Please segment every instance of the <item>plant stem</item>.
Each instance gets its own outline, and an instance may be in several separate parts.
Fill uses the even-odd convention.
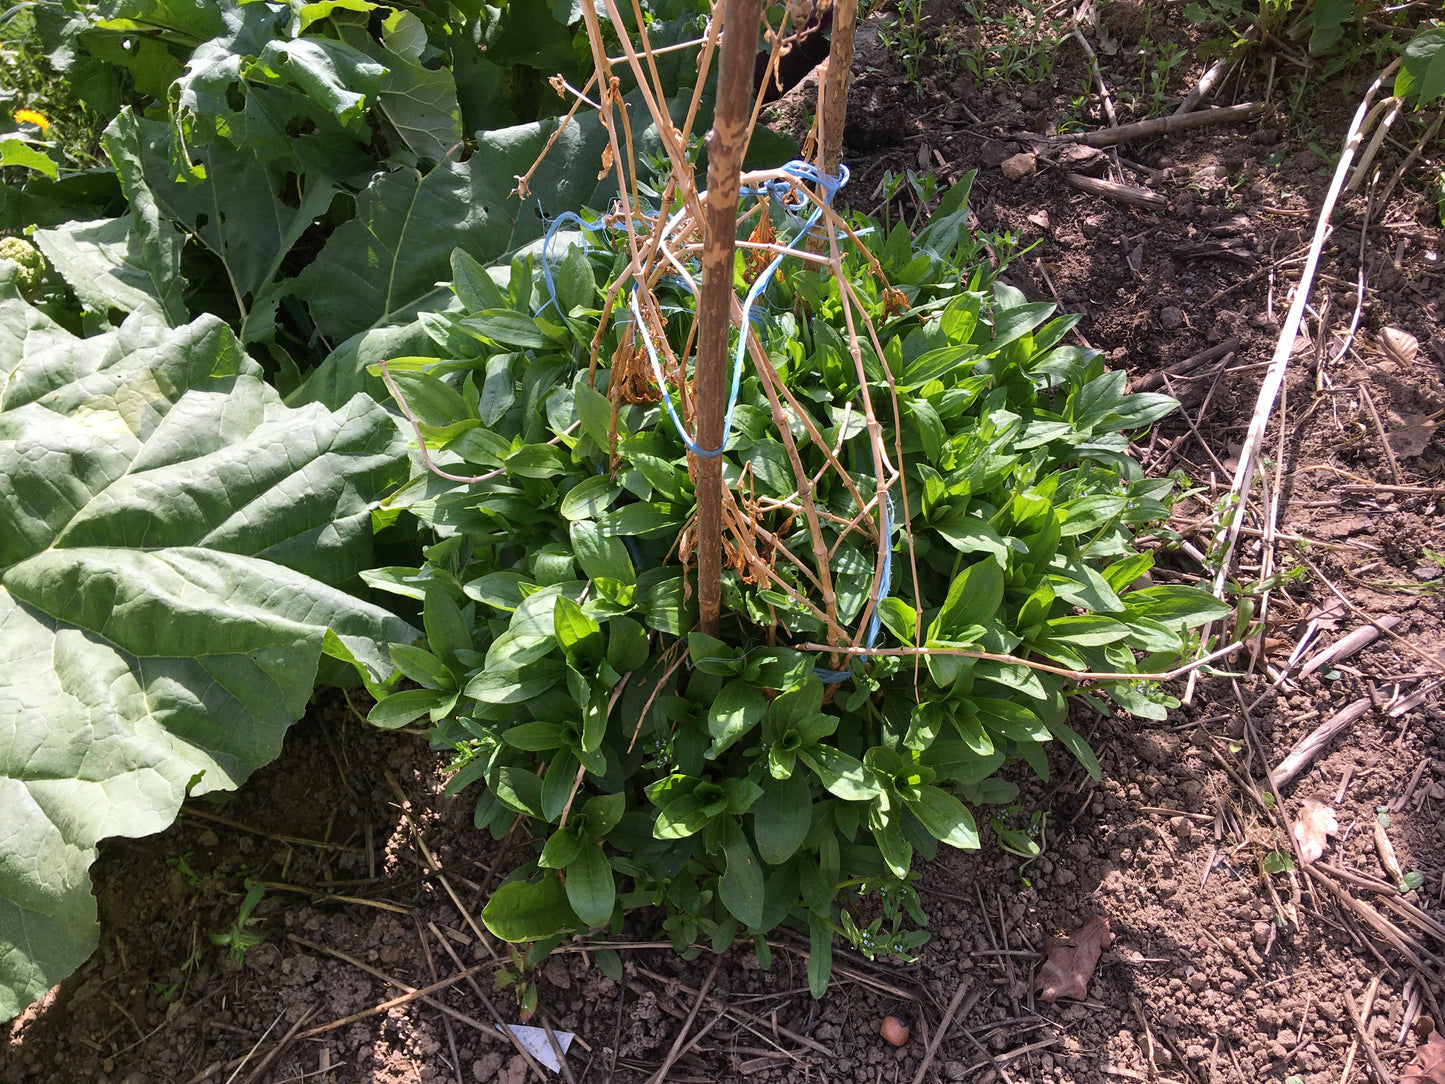
[[[723,19],[724,33],[720,52],[717,101],[713,125],[705,140],[709,158],[701,293],[698,308],[698,345],[695,392],[696,442],[707,451],[722,444],[729,337],[734,297],[733,272],[740,169],[747,143],[747,125],[757,31],[761,18],[761,0],[729,0]],[[711,635],[717,635],[721,604],[721,457],[695,456],[697,519],[699,630]]]

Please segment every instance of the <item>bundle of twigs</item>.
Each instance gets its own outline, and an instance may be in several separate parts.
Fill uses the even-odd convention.
[[[754,66],[762,6],[759,0],[732,0],[718,8],[699,42],[698,78],[686,113],[680,122],[669,114],[647,32],[638,16],[636,42],[623,35],[620,57],[608,57],[597,14],[589,4],[583,10],[598,75],[579,92],[565,123],[573,123],[590,90],[597,86],[596,117],[609,135],[602,173],[612,172],[619,195],[605,220],[619,230],[627,263],[610,285],[590,361],[590,380],[597,381],[603,339],[614,320],[632,321],[610,366],[609,395],[649,395],[637,378],[650,368],[688,446],[688,468],[697,494],[697,513],[679,539],[679,560],[697,565],[701,629],[717,629],[721,568],[730,567],[751,582],[766,582],[823,624],[828,645],[857,648],[872,617],[890,548],[890,500],[903,502],[902,523],[908,522],[899,446],[887,448],[864,370],[861,341],[865,336],[882,355],[875,327],[842,270],[844,245],[861,254],[886,290],[882,270],[830,205],[841,133],[844,78],[821,79],[818,121],[808,144],[817,149],[817,166],[742,172],[740,166],[759,117],[761,100],[753,101]],[[856,398],[846,406],[863,420],[870,446],[872,486],[861,486],[779,376],[733,287],[735,248],[744,247],[755,274],[788,259],[829,269],[842,288],[850,353],[857,376]],[[734,396],[742,374],[728,366],[750,359],[797,484],[787,498],[754,497],[745,485],[723,486],[720,472],[729,382]],[[839,620],[832,568],[837,547],[856,534],[876,553],[875,587],[855,631]],[[636,123],[623,104],[619,66],[636,82],[670,169],[655,207],[640,196]],[[707,188],[699,188],[688,150],[714,59],[719,69],[713,124],[704,141],[709,155]],[[819,506],[813,495],[823,475],[806,469],[802,447],[811,444],[857,505],[848,517]],[[781,27],[768,29],[771,69],[816,13],[814,4],[791,4]],[[698,301],[680,330],[658,293],[679,280]],[[834,12],[834,51],[848,47],[855,2]],[[777,239],[770,214],[774,204],[782,204],[804,235]],[[604,0],[613,29],[627,25],[615,0]],[[807,549],[790,548],[785,539],[802,525]],[[740,192],[758,198],[752,209],[739,216]],[[882,406],[899,419],[896,397]]]

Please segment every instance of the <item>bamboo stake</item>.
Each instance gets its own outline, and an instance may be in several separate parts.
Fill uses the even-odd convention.
[[[761,18],[761,0],[728,0],[724,15],[718,79],[718,93],[713,125],[705,140],[709,158],[701,294],[698,305],[698,345],[695,388],[697,445],[709,451],[722,445],[729,341],[734,294],[732,285],[740,170],[748,135],[747,123],[757,31]],[[721,599],[722,526],[720,457],[693,456],[696,488],[699,630],[715,636],[719,628]]]

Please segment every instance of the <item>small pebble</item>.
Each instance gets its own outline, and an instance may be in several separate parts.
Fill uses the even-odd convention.
[[[1160,322],[1163,329],[1167,331],[1176,330],[1183,325],[1184,317],[1182,310],[1174,306],[1165,306],[1160,313]]]
[[[910,1028],[906,1019],[897,1015],[889,1015],[883,1019],[880,1025],[880,1033],[887,1042],[895,1046],[902,1046],[907,1042],[910,1036]]]
[[[1005,178],[1011,181],[1019,181],[1035,173],[1037,169],[1037,160],[1035,155],[1026,152],[1013,155],[1002,162],[1000,168]]]

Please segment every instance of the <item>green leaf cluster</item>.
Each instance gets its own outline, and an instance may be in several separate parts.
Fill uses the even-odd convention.
[[[379,694],[392,672],[443,686],[447,677],[409,646],[416,630],[357,596],[372,558],[373,501],[405,476],[405,448],[365,371],[379,357],[445,352],[433,338],[454,248],[488,262],[541,236],[543,219],[508,193],[545,147],[567,105],[546,83],[558,71],[578,86],[589,63],[576,2],[415,5],[339,0],[300,4],[259,0],[48,0],[7,12],[4,30],[25,72],[60,75],[65,95],[36,98],[30,85],[0,87],[0,233],[13,234],[0,270],[0,638],[11,651],[0,700],[15,740],[0,751],[0,796],[7,830],[0,851],[0,1017],[8,1018],[82,962],[97,935],[86,873],[100,838],[162,829],[186,794],[233,786],[274,756],[317,682],[342,680],[352,667]],[[595,178],[605,132],[584,120],[564,130],[531,185],[552,212],[606,200]],[[470,666],[470,624],[435,600],[425,607],[426,634],[449,666]],[[645,3],[657,43],[695,36],[696,2]],[[686,51],[664,65],[690,76]]]
[[[382,407],[362,395],[337,410],[286,407],[222,321],[206,317],[173,329],[148,310],[135,313],[113,332],[79,339],[19,298],[15,274],[0,261],[0,652],[0,713],[7,738],[0,746],[0,803],[6,828],[0,840],[0,1018],[12,1017],[84,961],[95,946],[99,928],[88,873],[102,837],[150,834],[170,824],[185,796],[233,788],[279,753],[283,734],[304,710],[324,664],[354,666],[375,689],[391,670],[382,644],[415,635],[407,623],[345,591],[373,560],[370,504],[404,473],[397,432]]]
[[[382,517],[413,516],[436,532],[423,564],[371,570],[368,582],[423,603],[427,636],[392,653],[415,686],[380,699],[370,718],[385,727],[429,719],[437,747],[464,750],[451,790],[481,783],[475,822],[499,837],[521,816],[539,845],[487,904],[482,918],[502,938],[546,944],[585,930],[618,929],[629,910],[654,906],[679,952],[751,937],[765,958],[767,934],[784,922],[810,934],[814,992],[826,985],[835,934],[870,952],[907,952],[922,935],[903,926],[924,920],[909,882],[913,855],[980,845],[974,807],[1013,801],[1018,787],[997,773],[1017,761],[1048,777],[1047,746],[1056,740],[1097,777],[1099,763],[1068,720],[1070,698],[1157,719],[1173,701],[1151,686],[1116,679],[1090,686],[1011,660],[1028,658],[1058,669],[1150,674],[1180,662],[1192,629],[1227,612],[1203,591],[1148,583],[1152,557],[1134,538],[1168,513],[1175,480],[1148,478],[1129,453],[1130,437],[1175,408],[1165,396],[1130,394],[1097,353],[1061,342],[1074,321],[990,278],[966,219],[967,183],[956,186],[916,241],[900,226],[877,244],[882,276],[857,252],[842,267],[880,333],[861,345],[863,379],[879,404],[896,388],[898,411],[879,410],[884,446],[899,457],[906,485],[892,491],[892,591],[876,605],[885,653],[849,663],[799,648],[825,632],[826,601],[803,568],[775,557],[768,576],[745,564],[724,573],[722,637],[697,632],[693,580],[679,560],[677,536],[691,522],[696,502],[683,444],[656,396],[637,387],[635,328],[615,319],[600,331],[600,365],[590,366],[606,286],[624,266],[611,238],[553,257],[551,290],[528,258],[493,276],[462,251],[452,257],[454,307],[424,320],[441,358],[397,358],[387,369],[434,461],[463,484],[423,470],[383,503]],[[799,436],[797,464],[786,449],[757,373],[744,375],[721,470],[774,552],[807,553],[811,541],[795,495],[810,478],[835,585],[837,620],[854,628],[875,610],[877,554],[847,527],[875,487],[837,277],[801,269],[771,283],[759,332],[771,368],[793,397],[785,425]],[[666,282],[659,293],[679,353],[693,300]],[[854,922],[857,898],[877,892],[884,914],[872,927]],[[850,470],[828,471],[825,448]]]
[[[539,171],[530,172],[569,103],[547,84],[557,74],[579,87],[591,65],[578,4],[517,2],[433,6],[354,0],[303,4],[261,0],[173,3],[154,0],[62,0],[44,10],[39,31],[48,61],[107,125],[102,141],[111,169],[59,175],[44,146],[21,133],[0,140],[0,164],[28,165],[40,171],[0,192],[0,229],[39,227],[35,240],[74,295],[46,309],[75,332],[147,307],[176,327],[205,312],[225,319],[289,399],[337,407],[358,390],[385,395],[363,375],[373,355],[430,348],[416,317],[445,303],[449,255],[458,246],[486,264],[542,236],[538,203],[550,213],[607,202],[608,188],[595,179],[606,132],[583,119],[566,127]],[[700,3],[644,4],[655,45],[692,36]],[[667,58],[674,89],[686,70],[686,52]],[[527,205],[512,191],[523,174],[535,199]],[[639,130],[640,153],[657,142]]]

